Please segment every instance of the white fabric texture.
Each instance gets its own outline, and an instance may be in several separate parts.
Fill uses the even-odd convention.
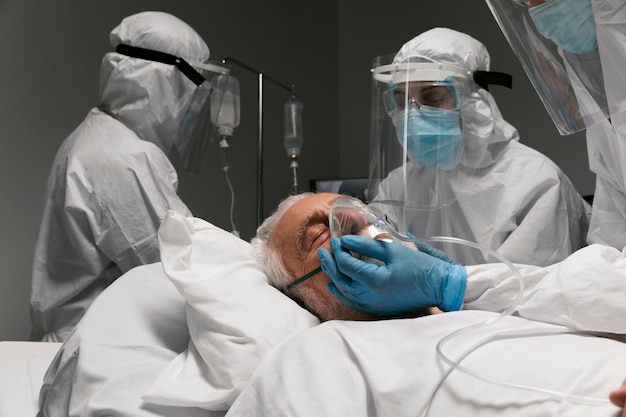
[[[39,417],[99,417],[105,415],[111,417],[157,417],[175,416],[179,417],[220,416],[225,413],[210,413],[200,408],[159,406],[142,401],[141,396],[177,355],[186,349],[189,336],[185,316],[185,302],[165,275],[161,263],[155,263],[134,268],[112,284],[97,298],[61,348],[46,373],[39,397]]]
[[[471,179],[459,178],[444,185],[456,196],[454,202],[435,211],[426,212],[422,211],[413,216],[404,216],[402,210],[387,205],[379,209],[401,230],[406,230],[417,236],[452,236],[475,242],[483,247],[491,249],[512,262],[545,266],[562,260],[585,244],[590,207],[580,196],[570,181],[556,165],[542,154],[515,141],[511,141],[500,153],[496,162],[473,175]],[[377,199],[405,199],[401,186],[403,173],[399,169],[394,171],[382,182]],[[459,245],[447,245],[444,250],[454,259],[463,264],[484,263],[487,257],[473,249]],[[426,180],[416,165],[409,165],[407,177],[412,189],[418,190],[421,182]]]
[[[406,62],[413,58],[417,58],[433,62],[458,66],[468,71],[473,72],[477,70],[489,71],[490,67],[490,56],[485,46],[480,42],[469,36],[447,28],[434,28],[420,34],[404,44],[396,54],[393,62],[400,63]]]
[[[43,215],[36,244],[31,285],[32,340],[63,341],[98,294],[123,273],[136,266],[158,261],[157,230],[168,209],[190,215],[189,210],[176,194],[178,179],[175,171],[166,154],[171,148],[182,117],[196,86],[173,66],[130,57],[111,52],[103,58],[100,77],[101,105],[90,111],[86,118],[62,144],[53,162],[46,186]],[[201,61],[209,57],[209,50],[197,33],[177,18],[162,12],[144,12],[126,18],[111,34],[112,44],[124,43],[176,54],[187,59]]]
[[[50,363],[61,346],[61,343],[22,342],[14,341],[1,341],[0,346],[0,416],[35,416],[38,409],[38,396],[44,374]]]
[[[455,199],[452,203],[429,211],[408,209],[404,207],[371,203],[373,207],[385,214],[398,230],[407,231],[418,237],[450,236],[468,240],[495,251],[512,262],[545,266],[558,262],[586,244],[586,236],[589,224],[590,208],[561,169],[546,156],[520,143],[517,130],[504,120],[492,95],[480,87],[462,99],[461,107],[463,128],[464,153],[458,166],[441,176],[410,161],[403,167],[396,168],[381,183],[375,200],[419,201],[419,194],[439,180],[437,192]],[[413,57],[425,58],[434,62],[456,65],[468,71],[489,70],[490,58],[485,46],[468,35],[446,28],[434,28],[419,35],[405,44],[397,54],[395,61],[404,61]],[[443,248],[453,258],[464,265],[490,261],[475,250],[457,245],[448,245]]]
[[[275,350],[259,367],[247,386],[226,415],[230,417],[278,416],[359,416],[430,417],[453,416],[506,416],[525,417],[558,416],[580,417],[595,416],[616,417],[617,408],[608,402],[608,393],[620,386],[626,373],[626,344],[608,338],[566,335],[502,338],[480,347],[460,363],[482,375],[506,382],[529,385],[571,394],[596,398],[605,402],[604,406],[586,406],[551,399],[548,395],[494,385],[454,370],[435,394],[429,413],[422,414],[447,366],[436,356],[435,345],[453,331],[494,318],[494,313],[474,311],[459,311],[412,319],[365,322],[331,321],[297,334]],[[560,327],[509,316],[492,326],[462,334],[445,346],[444,353],[452,359],[457,359],[476,342],[503,332],[524,332],[550,329],[559,331]]]
[[[41,393],[41,417],[74,416],[89,417],[102,415],[142,417],[147,416],[221,416],[236,397],[260,362],[277,345],[296,332],[319,324],[318,319],[267,283],[266,277],[251,256],[250,244],[207,222],[170,211],[159,232],[162,262],[134,268],[112,284],[97,298],[66,342],[48,370]]]
[[[460,363],[485,377],[598,400],[602,405],[586,405],[552,398],[547,394],[494,385],[455,370],[437,392],[428,416],[472,415],[489,416],[615,416],[617,409],[607,401],[609,393],[620,386],[626,374],[626,325],[623,318],[626,313],[626,253],[605,245],[592,245],[578,251],[559,264],[548,267],[518,265],[526,289],[512,316],[507,316],[493,324],[458,334],[447,343],[442,352],[455,361],[479,341],[488,341]],[[257,370],[244,390],[227,413],[229,417],[270,415],[275,416],[414,416],[421,415],[447,367],[436,355],[436,344],[445,336],[471,325],[495,320],[499,313],[471,310],[478,309],[499,311],[509,308],[517,296],[519,285],[517,276],[504,264],[468,266],[468,288],[463,311],[411,319],[368,322],[328,322],[294,336],[274,351]],[[564,327],[593,333],[582,334],[528,335],[538,331],[563,332]]]
[[[316,321],[285,296],[268,286],[256,265],[251,264],[248,244],[204,221],[170,213],[163,225],[162,236],[166,274],[162,262],[134,268],[106,289],[94,303],[48,368],[40,396],[40,417],[109,416],[141,417],[168,416],[223,416],[230,400],[235,400],[227,413],[234,416],[279,415],[416,415],[424,407],[444,369],[435,356],[435,344],[452,331],[493,318],[494,314],[469,310],[414,319],[367,322],[331,322],[315,327]],[[599,244],[578,251],[565,261],[547,268],[519,265],[527,289],[514,315],[501,321],[499,327],[487,327],[480,333],[469,333],[446,346],[456,354],[480,335],[489,335],[513,329],[564,329],[558,324],[584,330],[626,335],[623,301],[626,297],[626,253]],[[463,364],[497,378],[601,399],[618,386],[626,373],[626,337],[620,342],[606,338],[559,335],[498,341],[482,347]],[[435,415],[529,415],[613,416],[615,407],[589,408],[545,399],[542,395],[492,386],[456,372],[437,395]],[[465,308],[502,310],[510,306],[518,291],[518,279],[505,265],[469,266]]]
[[[592,0],[598,45],[607,102],[609,106],[610,118],[587,129],[587,143],[590,169],[596,174],[596,185],[594,196],[592,215],[588,239],[589,243],[605,243],[620,249],[626,246],[626,111],[623,107],[626,97],[626,76],[624,70],[626,63],[626,7],[622,0]]]
[[[179,355],[157,379],[143,397],[147,401],[168,405],[196,406],[211,410],[227,410],[264,357],[277,345],[296,332],[320,324],[318,319],[269,284],[261,268],[251,255],[249,243],[201,219],[185,217],[174,212],[169,212],[159,231],[161,258],[165,272],[186,301],[187,322],[191,336],[187,350]]]
[[[595,244],[579,250],[560,263],[544,268],[522,265],[518,265],[522,278],[524,290],[521,300],[516,306],[513,313],[527,319],[560,325],[582,331],[597,331],[620,334],[626,334],[626,322],[623,318],[626,310],[626,249],[619,251],[610,246]],[[463,308],[500,312],[512,306],[519,292],[519,280],[505,264],[484,264],[486,265],[467,266],[468,280]]]

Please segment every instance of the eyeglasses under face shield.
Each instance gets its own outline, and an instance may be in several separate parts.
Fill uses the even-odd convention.
[[[382,94],[386,111],[390,117],[394,117],[401,112],[413,105],[420,109],[424,107],[438,108],[448,110],[455,110],[459,108],[459,104],[456,81],[451,77],[442,81],[414,81],[403,84],[399,84],[391,83],[388,90]]]
[[[442,64],[421,62],[409,62],[407,63],[383,65],[373,69],[374,79],[387,84],[388,88],[382,95],[383,102],[388,116],[393,117],[413,105],[418,108],[427,107],[449,110],[459,110],[461,97],[468,89],[468,83],[472,76],[471,73],[455,66]]]

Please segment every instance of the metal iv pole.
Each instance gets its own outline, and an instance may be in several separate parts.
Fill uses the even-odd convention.
[[[228,56],[222,60],[225,63],[234,63],[240,67],[258,75],[258,132],[257,155],[257,213],[256,222],[257,228],[264,219],[263,212],[263,191],[264,187],[263,180],[263,80],[265,79],[286,90],[295,98],[295,87],[292,83],[291,87],[269,76],[265,75],[261,72],[234,58]]]

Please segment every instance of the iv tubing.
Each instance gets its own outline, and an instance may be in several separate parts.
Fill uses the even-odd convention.
[[[297,194],[298,192],[298,188],[297,171],[297,167],[295,166],[292,167],[293,175],[293,184],[294,194]]]
[[[231,183],[228,173],[229,172],[225,170],[224,172],[226,180],[227,183],[231,193],[231,203],[229,213],[230,217],[230,221],[232,229],[232,233],[238,236],[239,236],[239,233],[236,228],[234,222],[234,215],[233,217],[235,199],[234,190]]]
[[[293,190],[294,194],[298,194],[298,182],[297,171],[298,165],[297,161],[294,157],[292,160],[291,166],[293,175]]]
[[[239,232],[236,228],[234,222],[234,212],[235,196],[234,189],[230,180],[229,173],[229,169],[228,150],[229,148],[227,139],[223,139],[220,143],[222,150],[222,168],[225,176],[226,182],[229,188],[231,196],[231,201],[229,213],[232,230],[231,233],[238,237],[240,236]]]

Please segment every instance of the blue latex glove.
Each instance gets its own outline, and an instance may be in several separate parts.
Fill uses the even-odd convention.
[[[328,284],[328,290],[344,304],[354,309],[379,317],[387,317],[402,314],[420,309],[436,306],[445,311],[459,310],[462,306],[467,280],[465,268],[440,251],[422,242],[415,242],[419,252],[396,243],[391,243],[355,235],[347,235],[340,238],[331,238],[332,255],[328,250],[319,249],[317,253],[322,263],[322,270],[328,275],[332,282]],[[349,251],[380,260],[386,264],[381,266],[353,257]]]

